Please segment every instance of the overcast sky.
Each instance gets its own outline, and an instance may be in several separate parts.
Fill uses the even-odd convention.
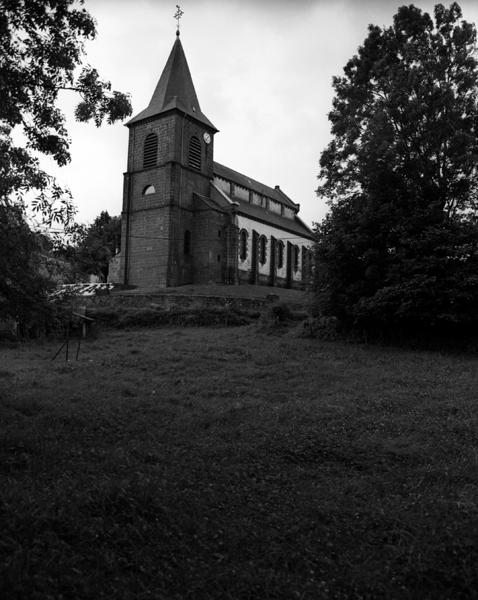
[[[215,160],[270,186],[279,185],[301,208],[300,215],[308,225],[323,218],[327,207],[316,194],[319,155],[330,139],[330,129],[327,117],[333,97],[332,76],[341,74],[344,64],[354,55],[366,36],[368,24],[389,25],[398,7],[409,2],[397,0],[184,0],[179,4],[184,13],[181,23],[181,38],[202,111],[220,131],[215,136]],[[174,18],[176,0],[86,0],[85,7],[97,19],[98,38],[87,45],[86,61],[97,68],[103,77],[110,80],[114,89],[131,93],[134,115],[147,106],[175,40],[176,22]],[[73,98],[65,93],[61,102],[69,117],[72,163],[58,170],[50,162],[45,167],[71,190],[79,211],[79,222],[90,222],[104,209],[114,216],[121,213],[123,173],[126,167],[128,129],[120,123],[96,129],[95,125],[75,123],[72,116]],[[478,0],[461,0],[465,20],[478,23]],[[429,13],[437,2],[421,1],[413,3]]]

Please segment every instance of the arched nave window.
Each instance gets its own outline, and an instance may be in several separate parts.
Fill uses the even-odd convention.
[[[242,261],[246,260],[247,256],[248,244],[248,232],[244,229],[242,229],[240,233],[239,242],[239,256],[241,261]]]

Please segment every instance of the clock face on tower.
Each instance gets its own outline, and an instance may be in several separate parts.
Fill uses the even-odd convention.
[[[203,135],[203,138],[206,144],[209,144],[211,141],[211,135],[209,133],[205,132]]]

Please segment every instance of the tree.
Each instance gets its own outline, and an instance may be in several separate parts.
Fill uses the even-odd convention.
[[[0,289],[3,293],[13,276],[20,277],[21,271],[14,268],[16,263],[28,266],[28,275],[37,283],[30,288],[19,283],[16,294],[25,294],[26,305],[35,296],[39,303],[45,294],[31,269],[34,252],[33,237],[27,234],[25,218],[25,193],[33,191],[38,194],[32,205],[50,224],[54,221],[67,224],[72,220],[75,210],[68,191],[60,188],[51,176],[40,168],[38,155],[51,156],[60,167],[70,162],[69,141],[64,115],[57,104],[60,92],[67,91],[79,94],[80,100],[75,112],[76,119],[80,121],[93,120],[98,127],[105,121],[112,123],[131,114],[131,105],[127,94],[111,90],[110,83],[101,79],[96,69],[83,65],[84,42],[95,37],[96,33],[94,20],[83,7],[83,0],[0,0],[0,202],[2,225],[0,229],[0,245],[6,270],[0,270]],[[7,305],[13,295],[2,295],[3,311],[17,312],[15,304]],[[11,222],[20,236],[18,244],[11,244],[8,226]]]
[[[112,217],[104,210],[87,229],[85,227],[83,235],[78,241],[76,246],[73,250],[74,254],[74,262],[77,271],[82,275],[94,274],[100,276],[103,281],[107,281],[110,260],[120,248],[121,230],[121,218],[116,216]]]
[[[38,189],[37,209],[45,212],[50,219],[64,220],[71,217],[70,203],[49,175],[39,167],[38,154],[50,155],[61,167],[70,161],[69,144],[64,115],[58,107],[58,95],[63,90],[77,92],[81,98],[74,114],[79,121],[93,120],[98,127],[106,119],[110,124],[131,114],[129,96],[112,90],[109,82],[101,80],[96,69],[82,65],[84,53],[84,41],[95,37],[96,33],[94,20],[82,6],[84,0],[0,0],[0,203],[5,204],[15,201],[21,202],[26,191]],[[24,140],[23,144],[16,143],[17,138]]]
[[[319,309],[326,314],[333,314],[351,325],[411,327],[478,322],[478,264],[476,211],[478,204],[478,91],[477,87],[478,65],[475,53],[476,32],[474,26],[462,20],[461,8],[455,2],[447,9],[439,3],[434,10],[435,23],[430,15],[411,5],[399,8],[391,27],[383,28],[371,25],[364,43],[344,68],[344,75],[333,80],[335,96],[330,117],[333,139],[322,154],[319,193],[329,199],[330,213],[317,228],[316,256],[317,262],[316,287]]]
[[[44,312],[44,303],[49,286],[49,281],[41,272],[39,265],[40,240],[30,229],[24,218],[22,211],[17,207],[6,208],[0,204],[0,238],[2,245],[0,255],[0,319],[10,317],[24,321],[33,315]]]

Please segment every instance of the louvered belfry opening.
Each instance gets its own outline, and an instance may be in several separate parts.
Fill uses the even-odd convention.
[[[201,167],[201,145],[200,141],[197,137],[193,136],[190,139],[189,145],[188,162],[189,166],[200,171]]]
[[[156,134],[151,133],[146,136],[144,143],[143,168],[148,168],[156,166],[157,159],[158,143],[158,139]]]

